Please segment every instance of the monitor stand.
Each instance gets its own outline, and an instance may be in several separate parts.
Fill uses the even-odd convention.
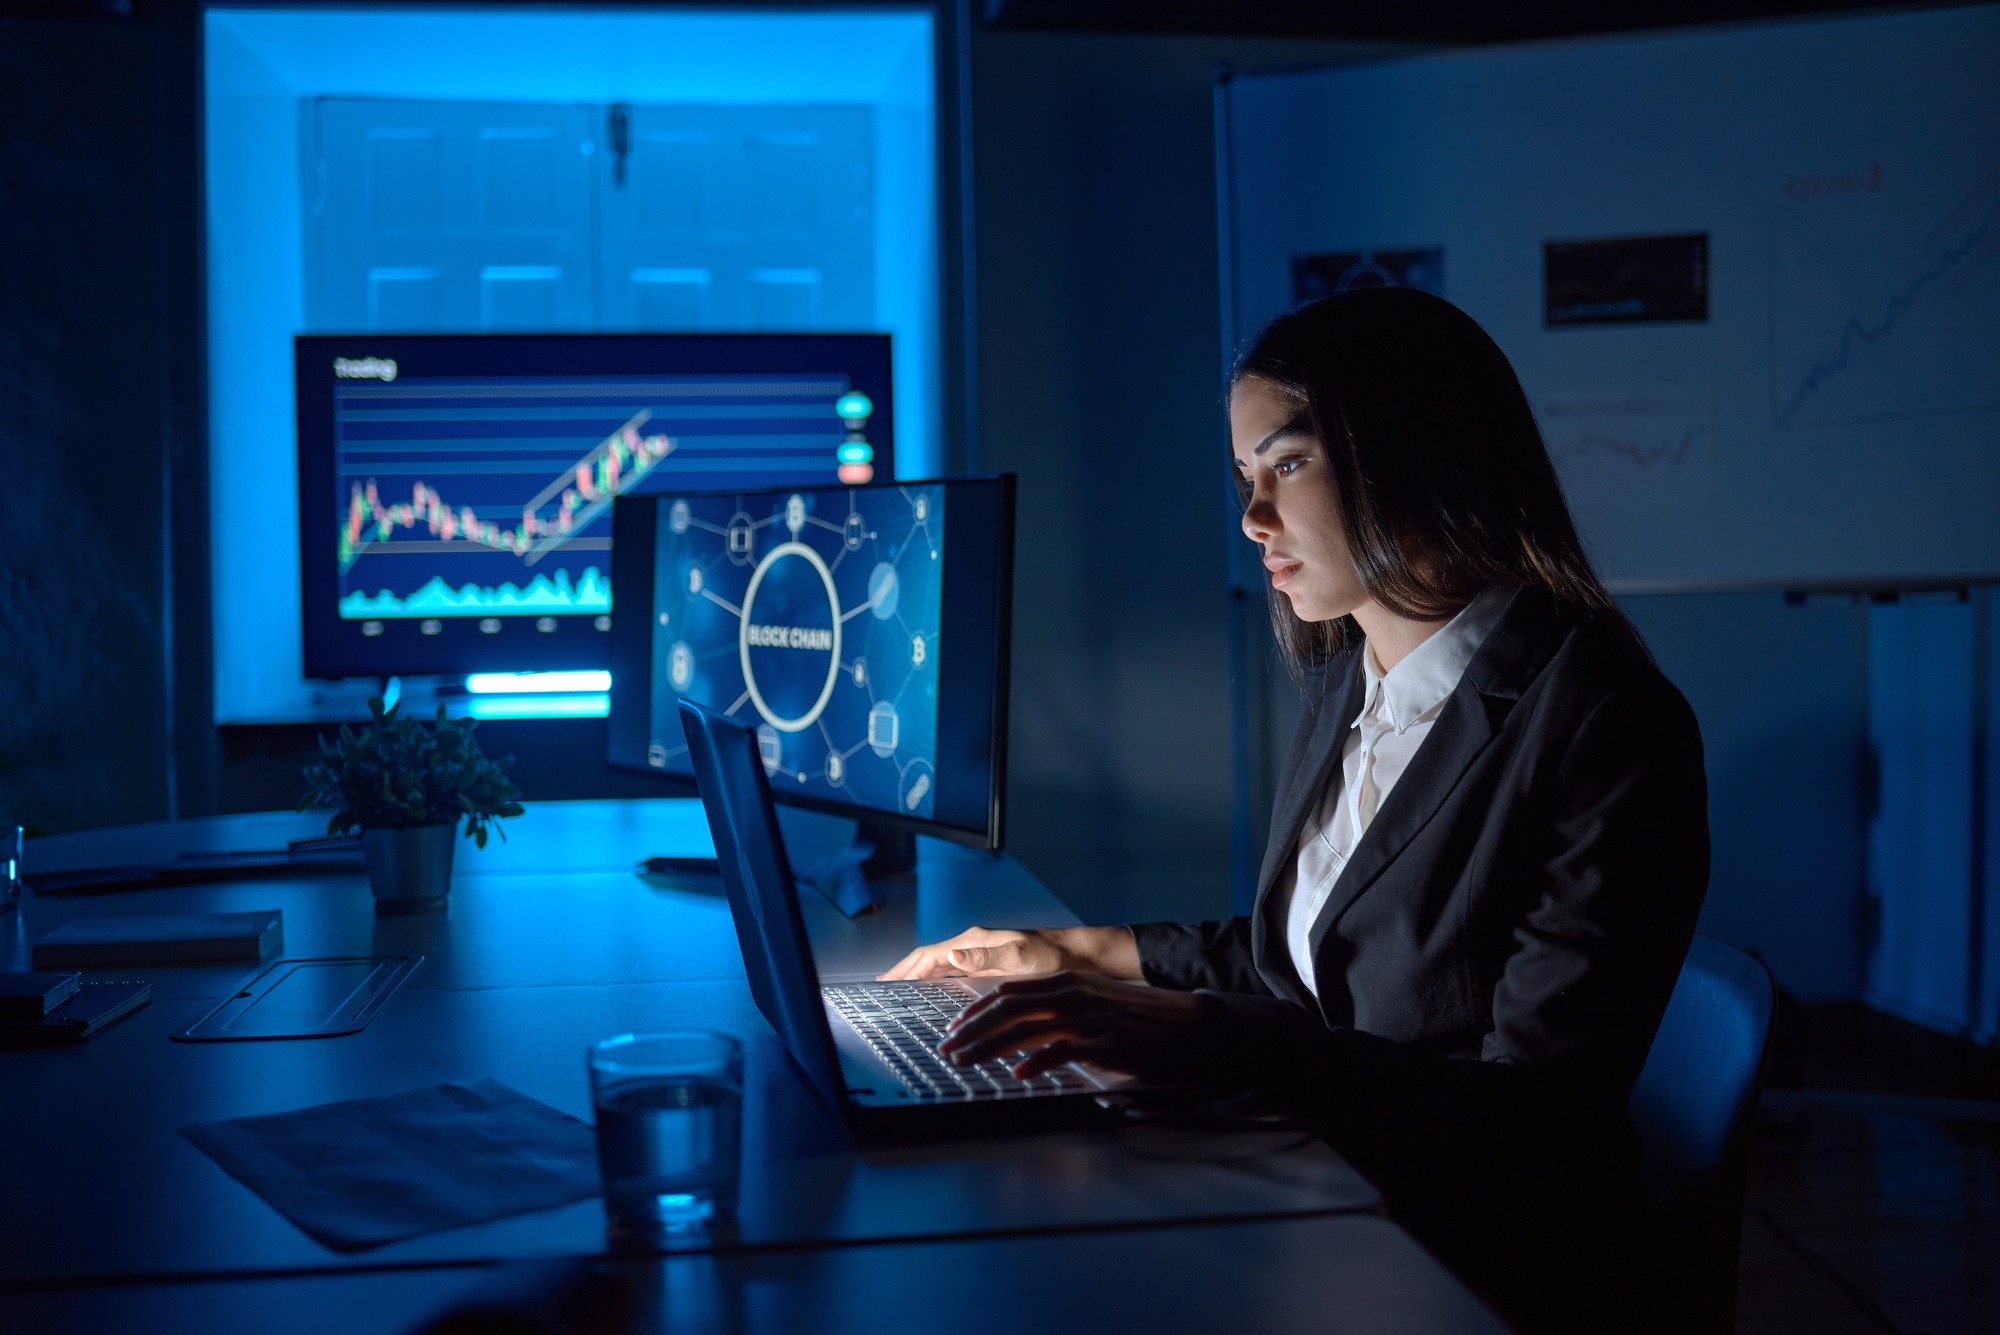
[[[879,909],[883,896],[881,882],[914,872],[916,864],[915,836],[909,832],[860,821],[852,844],[813,867],[796,872],[798,881],[812,886],[848,918]]]
[[[891,829],[862,820],[850,844],[810,867],[793,867],[796,882],[812,887],[849,918],[880,908],[886,887],[880,883],[912,873],[916,866],[915,836],[906,830]],[[640,869],[649,874],[695,874],[715,872],[714,857],[652,857],[641,862]]]
[[[865,842],[873,845],[873,850],[862,864],[862,870],[870,879],[884,879],[913,872],[916,867],[916,836],[907,830],[888,828],[865,821],[858,822],[855,841],[857,845]]]

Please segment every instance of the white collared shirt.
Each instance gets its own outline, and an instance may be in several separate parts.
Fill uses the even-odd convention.
[[[1366,690],[1363,705],[1343,745],[1342,762],[1300,834],[1295,857],[1274,888],[1283,917],[1287,949],[1304,986],[1318,994],[1310,943],[1311,931],[1361,837],[1425,740],[1467,667],[1508,604],[1511,587],[1497,586],[1486,590],[1385,674],[1377,665],[1372,647],[1364,646],[1363,657]]]

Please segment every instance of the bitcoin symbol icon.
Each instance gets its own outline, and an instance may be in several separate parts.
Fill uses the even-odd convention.
[[[920,667],[925,663],[927,655],[927,646],[923,636],[919,634],[913,638],[913,649],[912,653],[913,665]]]

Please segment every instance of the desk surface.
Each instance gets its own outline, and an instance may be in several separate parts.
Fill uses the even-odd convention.
[[[1019,1335],[1023,1332],[1323,1332],[1334,1335],[1506,1335],[1506,1328],[1395,1225],[1365,1214],[1250,1222],[1195,1227],[949,1241],[752,1254],[693,1255],[622,1267],[639,1297],[640,1331],[729,1335],[874,1335],[897,1330],[943,1330],[955,1335]],[[217,1283],[145,1284],[56,1292],[0,1294],[0,1326],[23,1335],[148,1332],[183,1335],[408,1335],[418,1322],[492,1283],[487,1272],[467,1267],[244,1279]]]
[[[0,919],[0,970],[26,970],[31,942],[72,918],[110,914],[284,910],[284,955],[293,958],[359,954],[424,954],[427,961],[406,986],[421,989],[464,989],[743,979],[741,959],[719,879],[713,875],[639,876],[634,868],[648,856],[713,856],[699,804],[690,799],[539,803],[483,850],[460,839],[448,912],[377,917],[365,877],[320,875],[56,896],[27,895],[19,920]],[[827,977],[877,972],[922,941],[942,939],[976,922],[988,926],[1067,925],[1078,919],[1017,862],[920,839],[918,876],[889,882],[882,911],[850,922],[814,892],[800,896],[819,967]],[[287,840],[325,834],[324,816],[263,813],[59,836],[30,842],[24,859],[30,872],[168,861],[178,852],[283,847]],[[216,999],[250,970],[235,965],[150,967],[155,999]],[[849,823],[787,808],[781,812],[788,843],[805,863],[852,835]],[[130,970],[86,972],[87,977],[113,977]]]
[[[0,1293],[45,1312],[112,1278],[139,1294],[149,1281],[225,1281],[254,1310],[268,1274],[342,1276],[362,1289],[385,1269],[424,1268],[433,1296],[455,1269],[514,1257],[604,1254],[604,1218],[596,1200],[341,1256],[314,1243],[179,1136],[182,1125],[490,1076],[583,1120],[590,1116],[583,1052],[591,1040],[628,1029],[709,1028],[740,1035],[748,1053],[743,1198],[737,1232],[724,1249],[791,1277],[838,1329],[840,1303],[826,1295],[875,1262],[803,1260],[800,1249],[883,1251],[977,1238],[1035,1270],[1085,1244],[1133,1258],[1103,1238],[1136,1226],[1199,1251],[1207,1231],[1283,1219],[1285,1229],[1379,1209],[1373,1188],[1321,1145],[1270,1146],[1158,1132],[1082,1132],[856,1154],[751,1003],[721,886],[713,876],[646,877],[631,870],[644,855],[705,852],[706,835],[692,802],[539,803],[501,845],[464,846],[447,913],[377,918],[363,876],[322,876],[61,897],[29,896],[22,913],[0,920],[0,968],[26,968],[29,943],[69,918],[107,914],[283,908],[286,956],[423,953],[426,964],[364,1032],[335,1039],[203,1044],[170,1043],[251,970],[240,964],[115,970],[154,982],[154,1004],[86,1044],[58,1050],[0,1053],[0,1138],[13,1165],[0,1192]],[[872,973],[911,947],[971,925],[1062,924],[1076,919],[1017,863],[921,840],[917,875],[891,884],[883,912],[849,922],[811,893],[802,897],[823,973]],[[31,869],[125,864],[197,848],[273,847],[317,832],[315,818],[273,814],[131,828],[38,841],[27,852]],[[1404,1258],[1398,1264],[1477,1314],[1476,1304],[1390,1224],[1371,1219],[1350,1236]],[[1254,1250],[1281,1288],[1314,1268],[1304,1261],[1271,1271],[1306,1232],[1282,1251]],[[837,822],[799,822],[788,812],[788,838],[831,842],[843,834]],[[687,1274],[728,1293],[737,1262],[714,1257]],[[1478,1322],[1409,1326],[1395,1321],[1355,1329],[1482,1329]],[[781,1328],[763,1317],[724,1328]]]

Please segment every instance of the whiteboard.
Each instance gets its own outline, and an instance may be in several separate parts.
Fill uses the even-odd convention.
[[[1294,302],[1294,256],[1385,253],[1386,271],[1432,285],[1490,331],[1519,371],[1588,542],[1606,575],[1625,588],[1840,584],[2000,573],[2000,6],[1476,51],[1314,72],[1237,77],[1220,97],[1228,317],[1238,344]],[[1705,234],[1708,265],[1705,320],[1549,326],[1543,297],[1545,242]]]

